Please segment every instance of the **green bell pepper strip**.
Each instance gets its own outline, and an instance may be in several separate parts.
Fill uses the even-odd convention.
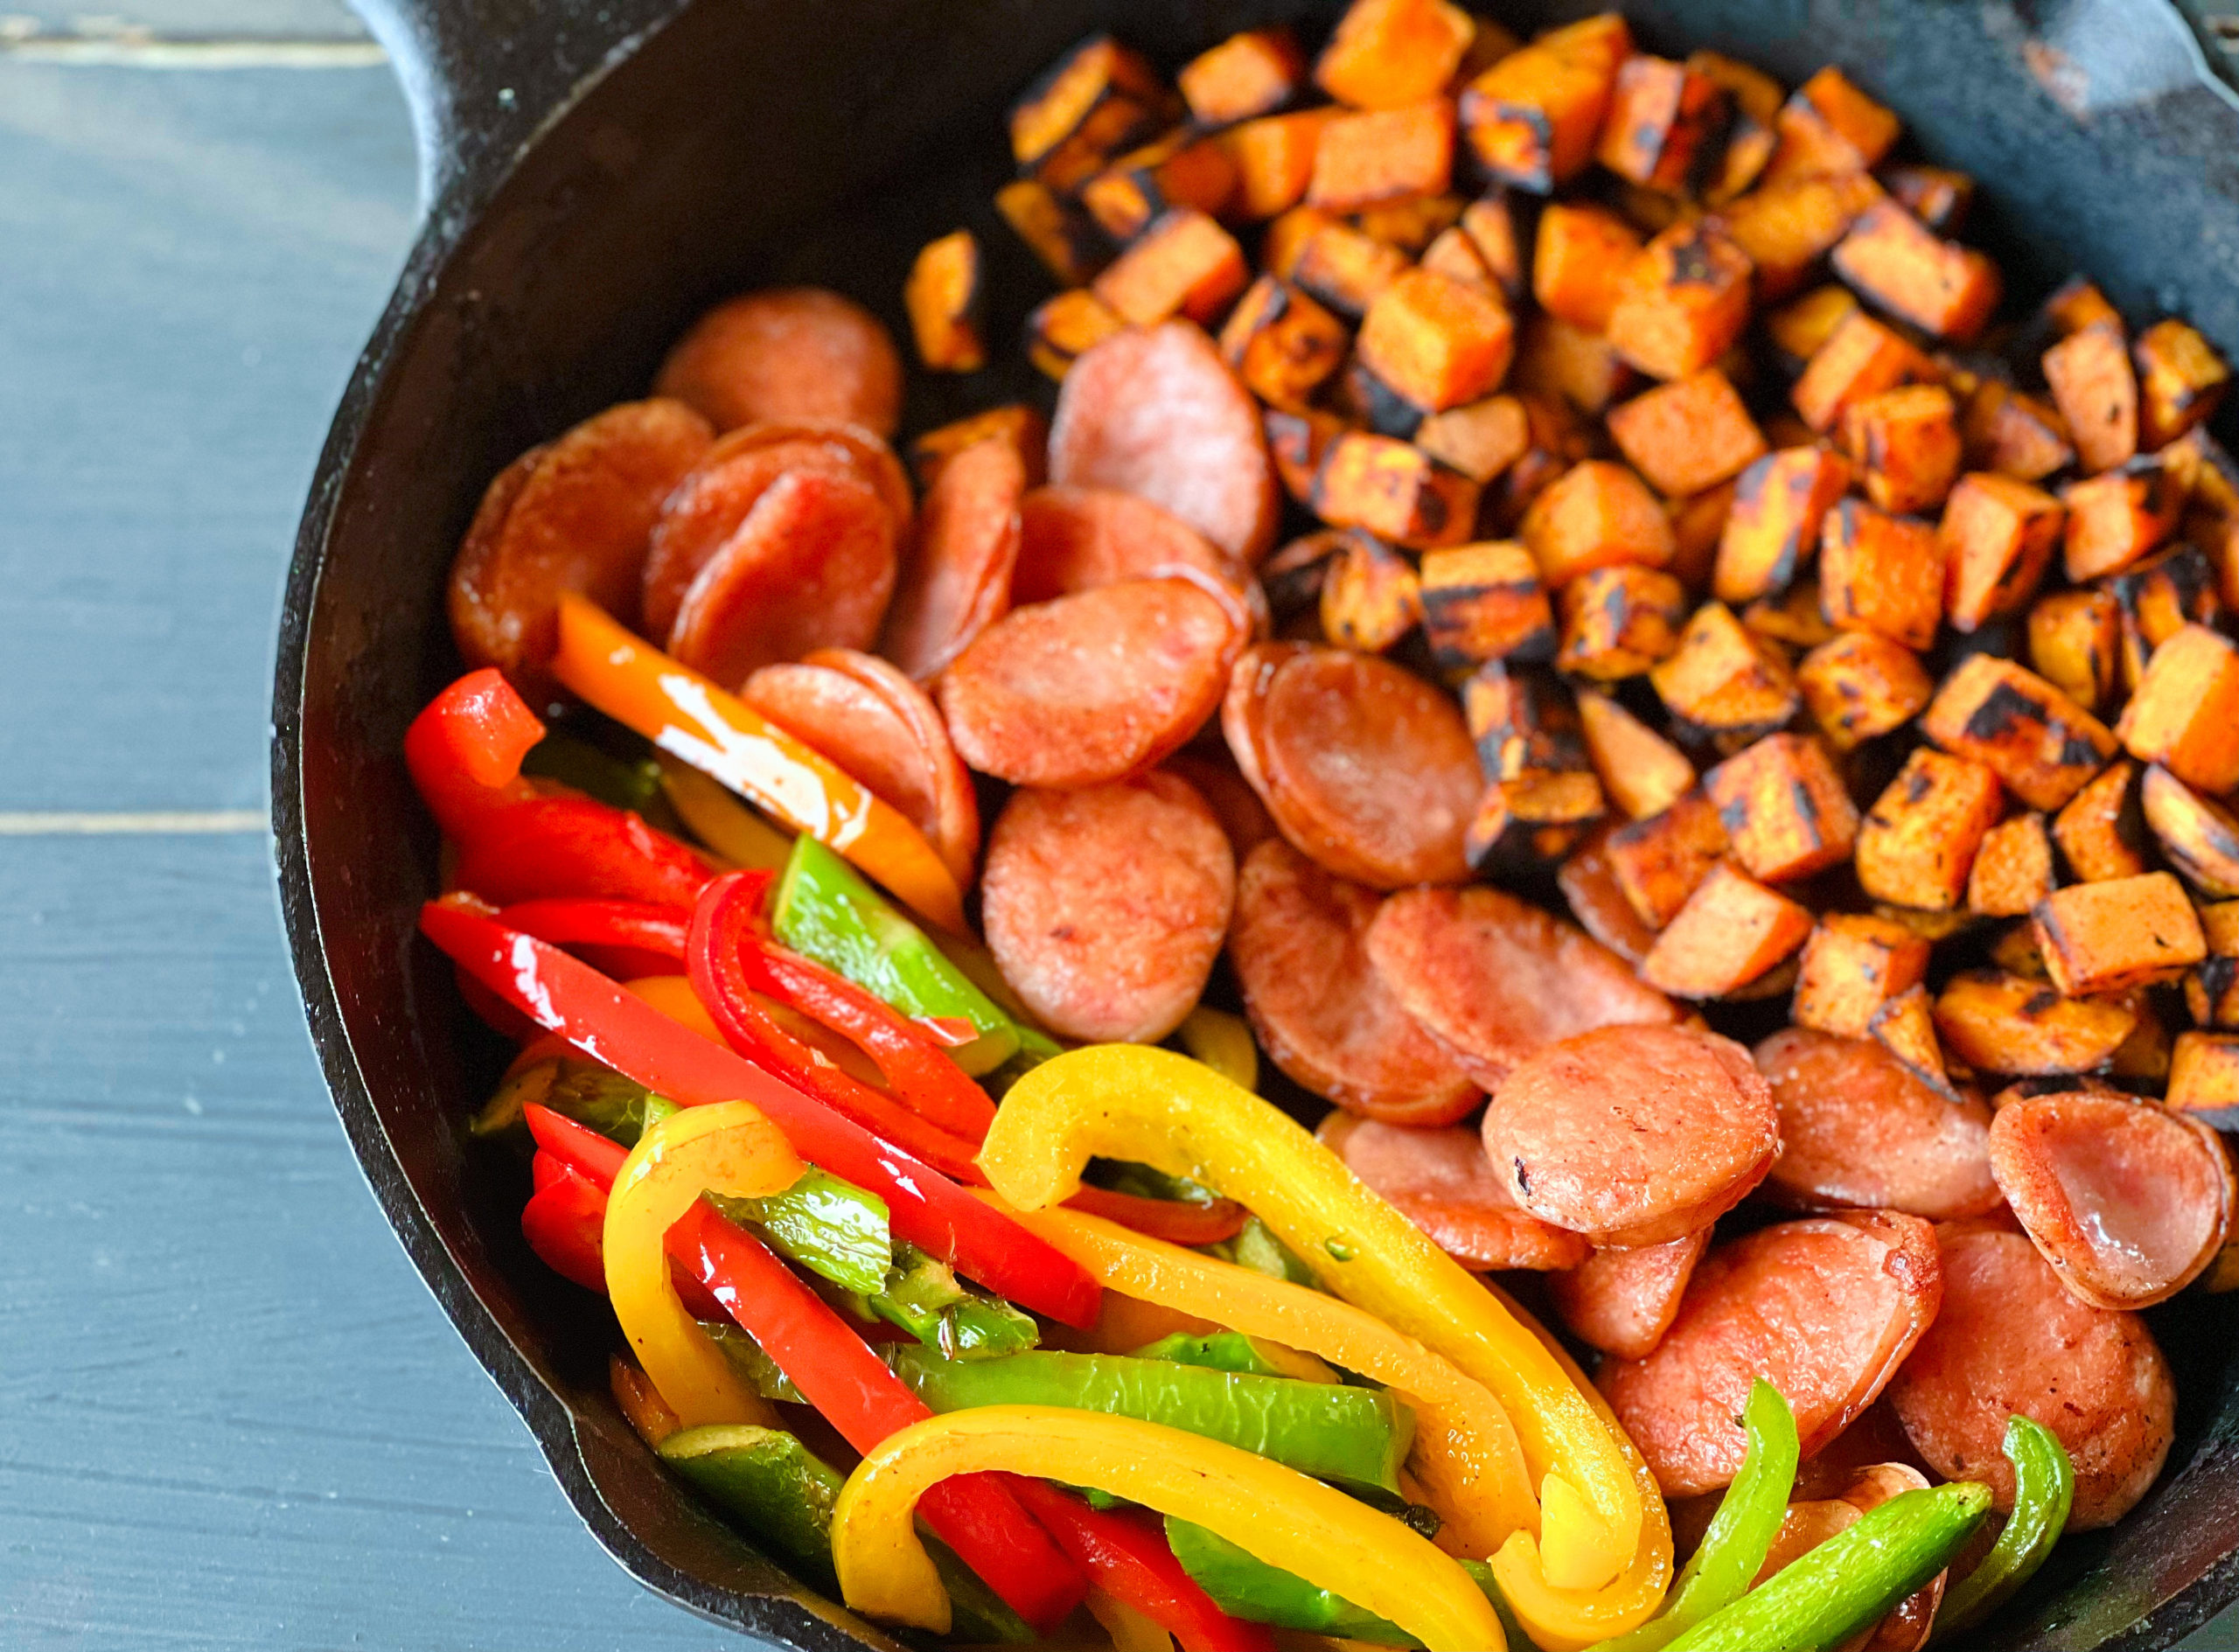
[[[1209,1253],[1267,1276],[1317,1290],[1322,1288],[1316,1275],[1269,1227],[1256,1216],[1248,1217],[1243,1229],[1234,1239],[1205,1249]]]
[[[679,1110],[675,1104],[618,1073],[596,1063],[557,1056],[532,1065],[508,1077],[470,1123],[470,1133],[478,1138],[500,1138],[527,1150],[533,1146],[525,1123],[525,1107],[531,1104],[543,1105],[627,1148],[633,1147],[645,1128]]]
[[[1949,1586],[1933,1628],[1937,1640],[1978,1625],[2023,1586],[2053,1550],[2062,1533],[2071,1510],[2075,1481],[2072,1460],[2057,1437],[2033,1418],[2010,1415],[2001,1447],[2014,1470],[2016,1486],[2013,1511],[1990,1552],[1967,1576]]]
[[[845,1304],[860,1321],[882,1321],[910,1334],[924,1346],[950,1359],[973,1360],[1021,1352],[1036,1346],[1040,1329],[1033,1319],[1000,1299],[973,1290],[959,1280],[953,1270],[925,1252],[906,1244],[897,1247],[894,1265],[875,1292],[850,1293]]]
[[[884,1288],[895,1258],[887,1208],[877,1197],[813,1167],[782,1193],[757,1198],[707,1195],[732,1222],[757,1228],[780,1253],[850,1293],[874,1293]]]
[[[1180,1331],[1132,1352],[1131,1357],[1167,1362],[1242,1374],[1331,1383],[1337,1379],[1322,1363],[1235,1331],[1219,1331],[1202,1335]]]
[[[1604,1642],[1594,1652],[1659,1652],[1682,1634],[1743,1596],[1760,1572],[1785,1514],[1798,1466],[1799,1439],[1791,1408],[1777,1390],[1760,1377],[1753,1384],[1742,1413],[1747,1438],[1743,1462],[1722,1499],[1699,1546],[1680,1572],[1657,1615],[1629,1634]]]
[[[1168,1516],[1164,1522],[1168,1544],[1189,1576],[1226,1614],[1246,1621],[1343,1639],[1403,1648],[1419,1648],[1422,1642],[1389,1621],[1291,1573],[1257,1559],[1241,1547],[1198,1525]]]
[[[903,1346],[889,1355],[896,1372],[936,1413],[1005,1405],[1052,1405],[1159,1423],[1242,1449],[1314,1477],[1399,1496],[1398,1472],[1413,1438],[1413,1412],[1384,1391],[1232,1372],[1121,1356],[1040,1351],[968,1362],[944,1361],[920,1349]]]
[[[523,756],[520,766],[522,773],[553,779],[614,807],[637,812],[659,829],[677,836],[681,824],[663,793],[659,766],[650,755],[632,760],[618,757],[568,734],[549,732]]]
[[[806,1398],[750,1334],[731,1321],[701,1319],[696,1322],[759,1398],[784,1403],[806,1405]]]
[[[1943,1570],[1982,1520],[1991,1502],[1989,1488],[1976,1482],[1961,1481],[1899,1494],[1668,1644],[1667,1652],[1826,1652],[1871,1625]]]

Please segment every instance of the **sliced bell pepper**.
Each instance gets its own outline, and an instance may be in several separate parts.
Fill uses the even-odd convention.
[[[690,832],[715,854],[739,868],[776,871],[785,864],[792,840],[746,807],[726,787],[665,751],[656,755],[664,796]]]
[[[1168,1516],[1164,1525],[1169,1550],[1192,1579],[1227,1611],[1254,1622],[1345,1640],[1412,1647],[1420,1644],[1387,1621],[1369,1614],[1327,1589],[1316,1588],[1288,1572],[1266,1565],[1231,1543],[1194,1523]]]
[[[1160,1524],[1148,1516],[1115,1510],[1098,1510],[1041,1481],[1020,1477],[1012,1482],[1021,1500],[1097,1586],[1175,1638],[1184,1652],[1273,1652],[1273,1637],[1263,1626],[1242,1621],[1220,1609],[1188,1573],[1170,1549]]]
[[[484,668],[462,676],[437,694],[415,717],[405,734],[404,756],[416,789],[446,837],[461,841],[475,834],[494,812],[540,795],[520,775],[522,760],[546,734],[545,725],[496,668]]]
[[[470,903],[457,899],[430,903],[422,910],[422,932],[483,986],[586,1054],[689,1109],[714,1102],[748,1099],[770,1116],[806,1158],[887,1203],[896,1235],[951,1263],[962,1273],[1010,1301],[1078,1328],[1096,1323],[1099,1293],[1082,1267],[939,1174],[679,1021],[560,950],[500,925]]]
[[[537,1188],[522,1209],[520,1223],[523,1237],[540,1260],[566,1279],[589,1290],[605,1292],[601,1237],[607,1200],[603,1190],[561,1161],[540,1152]]]
[[[735,1516],[747,1532],[768,1544],[780,1559],[820,1590],[836,1592],[830,1548],[831,1514],[843,1481],[841,1476],[786,1431],[749,1425],[713,1425],[680,1430],[661,1440],[656,1449],[662,1460],[726,1514]]]
[[[1323,1361],[1261,1338],[1254,1338],[1239,1332],[1224,1330],[1204,1335],[1173,1334],[1133,1351],[1133,1356],[1259,1375],[1285,1377],[1316,1384],[1336,1384],[1341,1379]]]
[[[541,1059],[534,1063],[514,1062],[492,1098],[470,1120],[469,1132],[477,1138],[534,1141],[526,1124],[526,1108],[539,1105],[628,1149],[647,1125],[675,1109],[674,1105],[611,1070],[582,1060],[563,1042],[538,1032],[533,1042],[545,1045]]]
[[[1208,1202],[1157,1199],[1085,1185],[1066,1202],[1067,1208],[1106,1218],[1142,1234],[1182,1246],[1212,1245],[1231,1239],[1242,1230],[1248,1213],[1231,1200],[1217,1199]]]
[[[1324,1484],[1244,1451],[1153,1423],[1050,1407],[1005,1405],[955,1412],[911,1425],[868,1451],[844,1486],[834,1513],[834,1562],[848,1605],[876,1617],[944,1633],[949,1626],[948,1603],[911,1521],[920,1498],[952,1475],[1002,1468],[1095,1488],[1203,1525],[1261,1560],[1331,1591],[1399,1625],[1436,1652],[1503,1652],[1503,1628],[1483,1594],[1457,1563],[1402,1523]]]
[[[563,684],[598,709],[764,808],[786,824],[827,843],[938,925],[953,931],[963,928],[962,890],[928,840],[905,817],[809,747],[763,718],[737,698],[626,631],[587,598],[571,594],[561,597],[554,673]]]
[[[2014,1509],[1989,1553],[1975,1568],[1949,1588],[1935,1620],[1934,1637],[1939,1641],[1977,1626],[2024,1586],[2055,1547],[2071,1511],[2075,1481],[2073,1461],[2056,1435],[2033,1419],[2018,1414],[2010,1416],[2001,1447],[2015,1473]]]
[[[1181,1042],[1189,1054],[1242,1089],[1256,1092],[1258,1078],[1258,1051],[1253,1035],[1243,1017],[1201,1004],[1192,1009],[1178,1030]]]
[[[1441,1353],[1500,1398],[1542,1488],[1536,1556],[1552,1588],[1601,1589],[1631,1567],[1644,1531],[1643,1488],[1592,1404],[1538,1338],[1415,1225],[1361,1183],[1329,1150],[1280,1111],[1189,1057],[1154,1048],[1106,1045],[1074,1050],[1036,1068],[1009,1090],[980,1158],[989,1179],[1012,1204],[1031,1210],[1063,1202],[1078,1189],[1080,1172],[1092,1157],[1130,1158],[1206,1184],[1246,1205],[1308,1264],[1324,1286]]]
[[[629,1155],[630,1148],[541,1104],[527,1104],[523,1110],[526,1124],[541,1153],[549,1154],[603,1192],[611,1188]]]
[[[546,898],[515,903],[499,911],[498,922],[558,946],[584,944],[622,947],[653,953],[680,966],[684,961],[689,910],[628,901],[580,898]]]

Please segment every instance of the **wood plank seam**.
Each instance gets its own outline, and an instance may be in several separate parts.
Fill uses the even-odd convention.
[[[264,833],[269,828],[269,819],[262,811],[230,811],[78,812],[50,811],[0,812],[0,837],[90,835],[205,835]]]

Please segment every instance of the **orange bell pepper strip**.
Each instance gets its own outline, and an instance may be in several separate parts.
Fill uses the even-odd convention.
[[[962,931],[962,890],[931,845],[909,819],[826,758],[711,681],[631,633],[586,597],[568,593],[560,601],[560,645],[552,666],[559,680],[596,708],[644,735],[657,747],[719,780],[797,830],[809,833],[852,861],[913,909],[944,930]]]

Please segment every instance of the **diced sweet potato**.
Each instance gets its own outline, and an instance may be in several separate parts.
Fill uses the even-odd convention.
[[[1601,693],[1582,689],[1577,694],[1577,705],[1587,753],[1610,800],[1631,819],[1641,820],[1668,810],[1696,784],[1694,766],[1679,749],[1637,719],[1617,701]]]
[[[1933,165],[1906,164],[1887,167],[1880,175],[1890,195],[1929,228],[1941,234],[1954,234],[1962,227],[1970,209],[1975,193],[1975,180],[1965,172]]]
[[[1633,183],[1673,195],[1685,192],[1712,154],[1731,116],[1731,100],[1719,83],[1681,63],[1637,53],[1621,65],[1601,132],[1597,157],[1606,168]]]
[[[1315,223],[1300,241],[1286,271],[1272,254],[1267,261],[1271,268],[1343,316],[1362,317],[1376,298],[1409,268],[1406,257],[1400,250],[1352,227],[1334,220]]]
[[[2033,811],[2004,820],[1987,833],[1979,847],[1967,883],[1967,909],[1980,917],[2022,917],[2055,889],[2052,841],[2045,815]]]
[[[1780,143],[1768,171],[1776,178],[1868,171],[1878,164],[1895,142],[1901,128],[1895,115],[1858,88],[1840,70],[1831,65],[1817,73],[1794,92],[1776,117]]]
[[[1747,256],[1714,227],[1700,222],[1678,225],[1655,237],[1626,268],[1621,294],[1606,329],[1610,341],[1628,360],[1652,376],[1667,380],[1682,378],[1713,363],[1735,343],[1749,317],[1751,300],[1751,267]]]
[[[1472,148],[1486,171],[1496,180],[1545,195],[1577,175],[1590,161],[1625,50],[1574,50],[1551,39],[1543,39],[1501,59],[1466,85],[1460,101],[1460,120]]]
[[[1940,748],[1984,765],[2031,808],[2056,811],[2089,781],[2117,749],[2115,735],[2074,700],[2044,679],[2011,661],[1984,653],[1970,656],[1948,676],[1921,720],[1923,730]]]
[[[1350,428],[1342,417],[1315,408],[1291,410],[1269,407],[1264,411],[1262,421],[1271,457],[1286,491],[1301,504],[1310,504],[1315,480],[1329,444]]]
[[[2186,494],[2177,477],[2155,458],[2133,459],[2118,469],[2071,484],[2065,490],[2064,565],[2070,579],[2078,582],[2120,571],[2148,556],[2175,529],[2183,512]]]
[[[1861,310],[1856,296],[1839,285],[1827,284],[1817,288],[1764,315],[1764,327],[1773,344],[1792,369],[1798,372],[1821,348],[1846,318]]]
[[[926,244],[917,255],[904,286],[904,303],[920,360],[931,371],[960,373],[976,372],[986,364],[986,348],[980,324],[981,288],[980,247],[969,229],[959,229]]]
[[[1448,90],[1455,92],[1505,57],[1523,48],[1524,41],[1515,31],[1491,18],[1472,15],[1473,35],[1449,80]]]
[[[1496,286],[1512,305],[1519,303],[1531,289],[1530,254],[1533,240],[1531,227],[1515,194],[1498,185],[1465,206],[1459,223]]]
[[[1737,484],[1731,479],[1697,493],[1669,498],[1665,505],[1674,540],[1674,555],[1667,568],[1692,592],[1701,592],[1710,586],[1719,544],[1733,507]]]
[[[1475,33],[1468,13],[1441,0],[1353,0],[1315,66],[1314,80],[1334,98],[1359,108],[1385,109],[1416,102],[1440,92],[1453,75]]]
[[[1178,72],[1175,81],[1196,123],[1203,128],[1224,126],[1278,110],[1298,94],[1306,80],[1306,59],[1288,26],[1278,26],[1239,32],[1197,56]]]
[[[1737,475],[1766,451],[1764,439],[1729,378],[1714,367],[1649,390],[1609,412],[1607,425],[1621,452],[1653,486],[1670,498],[1695,494]]]
[[[1509,382],[1518,393],[1561,401],[1588,417],[1598,417],[1636,385],[1640,376],[1601,333],[1589,331],[1545,312],[1530,313],[1523,324]]]
[[[1722,861],[1714,865],[1662,932],[1640,966],[1642,979],[1677,996],[1700,1000],[1726,996],[1760,979],[1803,944],[1814,925],[1810,910],[1758,882]]]
[[[2065,421],[2053,406],[1996,380],[1985,379],[1970,395],[1961,427],[1967,465],[2033,484],[2068,466],[2075,458]]]
[[[1901,644],[1873,631],[1846,631],[1812,649],[1796,666],[1796,680],[1805,706],[1828,742],[1838,751],[1849,751],[1864,742],[1902,727],[1929,702],[1935,685],[1916,655]]]
[[[1552,316],[1596,334],[1605,331],[1621,293],[1625,272],[1643,245],[1640,236],[1617,215],[1594,205],[1551,202],[1539,213],[1531,259],[1531,290],[1539,305]]]
[[[1848,1037],[1867,1037],[1875,1014],[1888,1001],[1918,986],[1925,978],[1931,944],[1901,924],[1875,916],[1832,913],[1822,916],[1805,944],[1790,1015],[1794,1024]]]
[[[1578,461],[1588,456],[1594,448],[1594,436],[1567,401],[1519,388],[1516,393],[1526,413],[1528,445],[1488,491],[1485,512],[1488,525],[1503,534],[1517,534],[1529,507]],[[1535,324],[1547,320],[1543,317],[1534,317]]]
[[[1517,875],[1567,854],[1607,812],[1598,779],[1590,772],[1537,773],[1512,780],[1489,782],[1464,833],[1464,852],[1471,868],[1489,875]]]
[[[1418,268],[1399,275],[1371,303],[1363,323],[1358,346],[1360,359],[1383,382],[1420,408],[1435,413],[1479,400],[1496,388],[1508,370],[1514,346],[1514,326],[1504,306],[1485,291]]]
[[[1848,488],[1851,467],[1842,457],[1824,447],[1788,448],[1755,460],[1741,474],[1719,542],[1712,580],[1713,595],[1725,603],[1745,603],[1789,585],[1801,564],[1816,552],[1824,520]]]
[[[1925,522],[1888,514],[1857,499],[1845,499],[1827,515],[1821,533],[1820,580],[1823,607],[1830,622],[1839,628],[1877,631],[1919,652],[1933,645],[1942,612],[1944,572],[1943,547],[1935,529]]]
[[[1824,434],[1835,429],[1847,408],[1861,399],[1907,384],[1933,382],[1939,376],[1933,362],[1894,331],[1859,310],[1848,314],[1812,358],[1789,393],[1791,404],[1813,431]]]
[[[1543,580],[1551,589],[1594,568],[1630,562],[1659,568],[1671,558],[1671,528],[1662,508],[1646,485],[1626,466],[1605,461],[1587,461],[1572,468],[1534,500],[1524,519],[1521,535],[1539,566]]]
[[[1514,395],[1495,395],[1431,415],[1417,428],[1413,441],[1426,452],[1482,485],[1490,483],[1524,455],[1531,444],[1529,417],[1524,404]]]
[[[1122,241],[1132,240],[1168,209],[1191,208],[1214,215],[1224,212],[1236,188],[1237,168],[1227,149],[1218,141],[1182,127],[1150,144],[1119,156],[1084,184],[1078,194],[1082,204],[1106,233]]]
[[[1900,906],[1930,911],[1950,911],[1961,905],[1974,858],[1985,834],[1998,819],[2003,801],[1996,777],[1982,764],[1918,747],[1867,812],[1855,847],[1856,872],[1861,887],[1874,898]]]
[[[1650,671],[1650,681],[1672,714],[1708,732],[1740,735],[1766,733],[1781,727],[1793,715],[1800,701],[1791,672],[1774,645],[1751,634],[1725,605],[1712,602],[1698,608],[1690,620],[1677,652]]]
[[[1103,303],[1130,324],[1147,328],[1178,314],[1208,325],[1216,321],[1249,282],[1250,275],[1241,247],[1217,221],[1203,212],[1187,208],[1170,211],[1161,216],[1095,280],[1092,289]]]
[[[1726,92],[1733,113],[1716,159],[1714,174],[1704,181],[1703,198],[1713,206],[1732,200],[1751,188],[1768,166],[1777,143],[1776,122],[1785,93],[1779,82],[1753,66],[1713,52],[1696,51],[1684,62],[1690,71],[1712,81]]]
[[[1051,275],[1064,287],[1085,286],[1106,265],[1113,251],[1103,232],[1078,206],[1036,180],[1022,178],[1009,183],[997,192],[995,201],[998,211]]]
[[[2115,597],[2121,617],[2123,681],[2133,688],[2141,680],[2152,651],[2187,623],[2216,627],[2223,614],[2220,573],[2206,552],[2192,544],[2180,543],[2103,582],[2104,589]]]
[[[1883,200],[1862,212],[1831,256],[1831,268],[1849,285],[1876,307],[1941,338],[1965,344],[1980,333],[2003,296],[1999,267],[1984,254],[1939,237],[1895,201]]]
[[[1489,781],[1516,779],[1535,773],[1589,771],[1580,714],[1567,685],[1545,666],[1496,660],[1479,668],[1463,683],[1462,700],[1466,724],[1476,748],[1482,771]]]
[[[1566,673],[1611,683],[1642,673],[1677,648],[1679,630],[1687,612],[1687,594],[1680,582],[1668,574],[1635,563],[1592,568],[1564,584],[1559,592],[1560,643],[1556,663]]]
[[[1501,289],[1468,234],[1458,224],[1440,231],[1419,258],[1421,268],[1442,276],[1495,292]]]
[[[1295,207],[1303,199],[1312,175],[1321,133],[1338,112],[1324,108],[1249,119],[1225,129],[1217,136],[1236,171],[1236,185],[1230,208],[1233,215],[1246,221],[1265,221]]]
[[[1859,815],[1824,747],[1808,736],[1783,733],[1766,735],[1713,768],[1704,777],[1704,790],[1719,808],[1733,857],[1754,877],[1774,882],[1808,875],[1849,859],[1859,832]]]
[[[2040,598],[2030,609],[2027,628],[2031,662],[2037,672],[2087,709],[2096,709],[2108,702],[2118,679],[2121,642],[2120,604],[2110,591],[2095,589],[2056,592]]]
[[[1867,172],[1851,172],[1824,177],[1804,178],[1762,187],[1727,204],[1718,215],[1718,223],[1756,266],[1756,294],[1760,302],[1774,303],[1801,291],[1831,250],[1842,242],[1859,216],[1884,199],[1882,191]]]
[[[2219,944],[2216,928],[2210,926],[2211,951],[2239,953],[2239,903],[2230,897],[2239,896],[2239,819],[2219,803],[2197,792],[2157,764],[2147,770],[2141,788],[2142,817],[2173,867],[2199,889],[2224,902],[2230,910],[2221,914],[2236,944],[2228,950]]]
[[[1351,530],[1327,565],[1319,596],[1322,633],[1330,645],[1377,654],[1392,646],[1419,621],[1423,609],[1414,566],[1371,535]]]
[[[2083,787],[2054,818],[2052,833],[2075,881],[2094,882],[2135,877],[2149,869],[2143,850],[2145,833],[2137,796],[2138,765],[2118,759]]]
[[[2223,1131],[2239,1129],[2239,1034],[2194,1030],[2179,1034],[2174,1042],[2164,1105],[2181,1116],[2194,1119]]]
[[[1869,1022],[1868,1034],[1922,1084],[1950,1099],[1957,1099],[1957,1093],[1950,1084],[1933,1017],[1932,1000],[1924,986],[1915,985],[1880,1004]]]
[[[2065,512],[2060,502],[2040,489],[2009,477],[1983,471],[1962,477],[1949,495],[1939,528],[1946,563],[1945,615],[1956,629],[1971,632],[1985,623],[2020,610],[2033,594],[2061,537]]]
[[[1962,453],[1957,408],[1948,388],[1936,385],[1915,385],[1889,390],[1852,402],[1845,411],[1840,429],[1843,447],[1858,466],[1859,480],[1872,502],[1884,511],[1904,513],[1927,511],[1944,500],[1958,474]]]
[[[1742,612],[1742,624],[1751,633],[1783,645],[1782,659],[1787,659],[1792,652],[1816,649],[1842,635],[1825,618],[1817,570],[1812,571],[1783,591],[1753,601]]]
[[[2036,938],[2055,987],[2069,997],[2118,993],[2175,979],[2206,956],[2206,942],[2193,906],[2175,877],[2165,871],[2074,885],[2052,891],[2033,911]]]
[[[2177,318],[2160,321],[2140,334],[2131,347],[2138,379],[2140,443],[2149,450],[2161,448],[2212,416],[2229,391],[2232,373],[2228,363],[2194,327]]]
[[[1014,104],[1008,123],[1014,157],[1022,169],[1042,168],[1069,141],[1091,129],[1109,133],[1106,153],[1127,141],[1153,120],[1167,97],[1163,82],[1147,59],[1102,33],[1086,38],[1052,64]],[[1052,188],[1068,189],[1078,178],[1050,178]]]
[[[2125,331],[2121,315],[2096,283],[2080,275],[2071,277],[2046,299],[2040,307],[2033,329],[2040,335],[2063,339],[2093,324],[2108,324],[2119,333]]]
[[[2044,353],[2041,367],[2083,470],[2095,474],[2124,464],[2138,451],[2140,392],[2120,326],[2098,321],[2069,335]]]
[[[1606,851],[1613,874],[1628,903],[1648,927],[1660,931],[1674,917],[1726,851],[1727,842],[1717,807],[1699,790],[1687,791],[1657,814],[1636,819],[1610,834]]]
[[[909,460],[920,492],[930,491],[942,467],[955,455],[985,440],[1002,439],[1020,455],[1029,487],[1037,486],[1045,479],[1048,426],[1041,413],[1028,403],[1015,402],[998,406],[921,434],[909,444]]]
[[[2115,1001],[2067,998],[2047,984],[1998,972],[1968,971],[1952,979],[1935,1004],[1935,1020],[1945,1047],[1965,1065],[1981,1072],[2026,1074],[2081,1073],[2104,1065],[2137,1026],[2136,1012]]]
[[[1495,659],[1545,660],[1555,652],[1552,609],[1527,547],[1516,541],[1482,541],[1423,554],[1419,572],[1424,630],[1434,665],[1443,673],[1462,673]]]
[[[1026,328],[1026,347],[1029,361],[1051,379],[1062,380],[1073,361],[1094,345],[1125,329],[1126,322],[1088,289],[1059,292],[1030,313]]]
[[[1261,275],[1232,310],[1220,334],[1221,349],[1247,387],[1265,402],[1279,407],[1302,407],[1316,390],[1343,363],[1350,341],[1348,329],[1334,315],[1305,294],[1273,275]]]
[[[1410,196],[1365,207],[1351,215],[1353,223],[1363,231],[1412,255],[1419,256],[1443,231],[1456,227],[1464,205],[1460,197],[1442,192]]]
[[[1312,500],[1315,513],[1331,526],[1359,527],[1385,540],[1419,549],[1461,544],[1470,539],[1476,514],[1478,484],[1408,443],[1377,435],[1349,430],[1330,442],[1314,484]]]
[[[1279,623],[1311,611],[1318,624],[1320,594],[1331,562],[1344,545],[1348,530],[1323,529],[1302,536],[1280,547],[1255,570],[1273,617]]]
[[[1381,203],[1443,192],[1450,180],[1453,161],[1454,106],[1442,96],[1401,107],[1337,115],[1322,128],[1306,198],[1309,204],[1333,212],[1353,212]]]
[[[2187,624],[2154,650],[2143,680],[2122,714],[2116,732],[2124,747],[2143,761],[2159,763],[2188,785],[2216,796],[2239,786],[2239,650],[2218,632],[2201,625]]]

